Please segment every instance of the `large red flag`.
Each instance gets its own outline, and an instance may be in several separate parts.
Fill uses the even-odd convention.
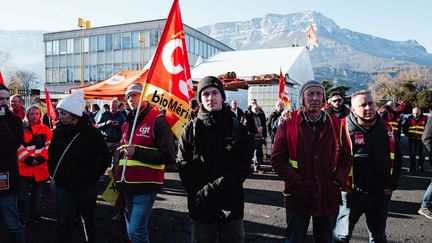
[[[5,84],[5,83],[1,73],[1,70],[0,73],[0,84],[6,85]]]
[[[189,102],[194,96],[190,69],[186,47],[185,38],[178,0],[174,0],[173,4],[168,17],[160,40],[147,76],[147,80],[141,98],[161,108],[166,110],[166,119],[175,135],[179,138],[183,125],[187,123],[189,112]]]
[[[44,87],[45,95],[46,102],[47,114],[50,120],[50,122],[53,126],[54,125],[58,118],[57,119],[57,115],[55,111],[51,100],[48,92],[46,88],[47,87]]]
[[[279,100],[285,103],[285,106],[289,107],[291,102],[289,96],[288,92],[286,92],[285,87],[285,79],[283,75],[281,70],[280,70],[279,87]]]

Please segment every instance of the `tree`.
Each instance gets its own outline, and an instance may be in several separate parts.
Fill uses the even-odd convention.
[[[23,70],[19,70],[15,72],[15,74],[16,78],[20,81],[21,87],[21,89],[25,90],[29,90],[34,88],[38,88],[39,82],[37,79],[38,77],[35,72]]]
[[[330,97],[330,94],[333,92],[338,92],[346,96],[346,92],[351,88],[343,85],[341,86],[334,87],[334,85],[333,81],[329,80],[322,80],[321,83],[324,87],[326,97]]]
[[[423,110],[428,110],[426,111],[432,110],[432,90],[430,89],[426,90],[424,90],[418,93],[417,95],[417,99],[414,104],[416,106],[422,109]]]

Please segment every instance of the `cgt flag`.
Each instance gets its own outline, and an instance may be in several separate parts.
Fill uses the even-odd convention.
[[[186,48],[185,37],[180,10],[178,0],[174,0],[173,4],[166,22],[162,35],[151,64],[144,89],[141,95],[141,99],[144,99],[150,103],[166,110],[166,119],[177,138],[179,139],[183,125],[187,123],[189,112],[189,100],[194,97],[190,68]]]
[[[312,23],[311,21],[310,26],[308,32],[308,37],[307,35],[309,50],[311,50],[315,47],[318,47],[318,41],[315,29],[314,28]]]
[[[0,73],[0,84],[6,85],[5,84],[5,83],[1,73],[1,70]]]
[[[284,106],[290,107],[291,102],[289,96],[288,92],[286,92],[285,87],[285,79],[283,75],[281,70],[280,69],[279,87],[279,100],[283,102],[286,105]]]
[[[48,115],[50,122],[50,128],[52,128],[57,120],[58,119],[51,100],[48,92],[45,86],[44,88],[46,100],[47,115]]]

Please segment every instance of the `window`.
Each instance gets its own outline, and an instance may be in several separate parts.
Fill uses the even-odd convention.
[[[71,67],[67,67],[67,82],[73,82],[73,68]]]
[[[97,36],[97,50],[98,52],[106,50],[105,49],[105,37],[104,35],[101,35]]]
[[[67,44],[66,51],[67,54],[73,54],[74,50],[74,39],[67,39],[67,43],[65,44]]]
[[[52,41],[48,41],[47,43],[46,41],[46,55],[48,56],[53,54],[53,45]]]
[[[97,50],[97,37],[95,36],[91,36],[90,39],[90,52],[96,52]]]
[[[140,45],[141,43],[139,39],[140,35],[140,32],[132,32],[132,48],[140,48]]]
[[[93,82],[97,81],[97,71],[96,66],[90,66],[90,81]]]
[[[66,40],[60,40],[59,45],[59,54],[62,55],[66,54]]]
[[[156,29],[150,31],[150,46],[157,46],[160,36],[159,35],[159,31]]]
[[[53,50],[52,54],[54,55],[58,55],[59,53],[59,41],[57,40],[58,41],[53,41],[53,47],[52,45],[53,49],[51,50]]]
[[[190,37],[190,47],[189,51],[190,53],[194,53],[195,49],[195,38],[194,37]]]
[[[125,33],[123,33],[122,36],[122,43],[123,49],[130,49],[131,47],[131,33],[129,32]]]
[[[89,39],[90,38],[86,37],[84,39],[84,52],[89,52]]]
[[[47,83],[51,83],[53,82],[52,79],[52,69],[46,69],[46,81]]]
[[[121,48],[121,34],[114,34],[114,50],[120,50]]]
[[[105,78],[105,72],[104,65],[98,65],[97,68],[98,75],[97,79],[100,80],[104,80]]]
[[[113,36],[112,34],[109,34],[105,35],[105,48],[108,52],[108,50],[113,50]]]
[[[66,68],[60,68],[60,73],[59,82],[64,83],[62,82],[66,82],[67,78],[66,80]]]
[[[75,38],[74,41],[74,53],[80,53],[82,52],[81,47],[81,40],[82,42],[81,38]]]
[[[106,64],[105,67],[105,79],[114,75],[113,70],[113,65],[111,64]]]

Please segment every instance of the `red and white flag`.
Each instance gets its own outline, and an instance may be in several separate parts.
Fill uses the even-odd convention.
[[[48,92],[46,88],[47,87],[44,87],[46,103],[47,114],[50,121],[50,128],[53,128],[56,121],[58,120],[57,115],[54,108]]]
[[[0,84],[6,85],[5,84],[5,83],[1,73],[1,70],[0,73]]]
[[[311,50],[315,47],[318,47],[318,41],[315,29],[314,28],[312,23],[310,23],[310,26],[308,32],[308,38],[307,36],[308,42],[309,50]]]
[[[185,40],[185,36],[178,0],[174,0],[173,4],[168,17],[160,40],[158,45],[151,65],[147,77],[144,89],[141,95],[141,99],[144,99],[150,103],[166,110],[166,119],[175,135],[179,138],[184,124],[188,123],[189,107],[189,100],[194,97],[191,75]]]
[[[285,89],[285,79],[283,75],[281,70],[280,69],[279,87],[279,100],[283,102],[284,103],[286,107],[290,107],[291,102],[289,96],[288,92]]]

